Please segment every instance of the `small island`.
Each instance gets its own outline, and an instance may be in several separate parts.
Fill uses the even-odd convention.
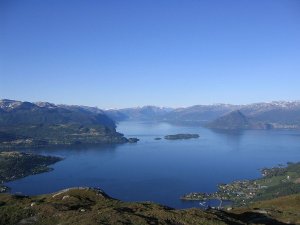
[[[53,169],[48,167],[50,165],[62,160],[62,158],[51,156],[36,155],[36,154],[16,152],[14,151],[12,152],[0,152],[0,193],[5,192],[9,190],[9,188],[3,185],[6,181],[7,182],[22,178],[27,176],[41,173],[50,171]]]
[[[168,140],[176,140],[187,139],[197,138],[201,137],[197,134],[176,134],[174,135],[166,135],[164,138]]]
[[[128,139],[128,143],[136,143],[140,140],[137,138],[128,138],[127,141]]]

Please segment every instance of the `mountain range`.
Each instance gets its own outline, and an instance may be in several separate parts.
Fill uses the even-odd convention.
[[[285,101],[266,103],[258,103],[246,105],[217,104],[213,105],[199,105],[182,108],[174,108],[150,106],[131,108],[103,110],[96,107],[81,106],[75,105],[57,105],[46,102],[38,102],[34,103],[4,99],[0,101],[0,147],[33,146],[84,144],[115,143],[124,143],[130,141],[121,134],[116,131],[116,122],[131,120],[161,121],[171,123],[188,124],[205,126],[209,128],[229,130],[230,129],[300,129],[300,101],[289,102]]]
[[[300,101],[294,101],[290,102],[286,101],[276,101],[268,103],[257,103],[245,105],[220,104],[208,105],[198,105],[182,108],[169,108],[150,106],[123,109],[105,110],[105,112],[108,116],[117,121],[130,120],[149,120],[164,121],[174,123],[184,123],[202,125],[206,125],[219,118],[238,110],[241,113],[249,120],[251,120],[252,125],[249,127],[264,127],[264,124],[269,124],[272,128],[287,129],[300,128]]]

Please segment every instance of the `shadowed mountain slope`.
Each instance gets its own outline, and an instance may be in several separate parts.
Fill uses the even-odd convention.
[[[236,110],[215,120],[212,122],[207,124],[207,127],[215,129],[230,130],[234,130],[253,129],[269,129],[273,127],[269,124],[262,123],[258,122],[254,122],[254,121],[246,117],[241,111],[237,110]]]
[[[80,143],[87,144],[110,143],[122,143],[128,141],[122,135],[116,132],[116,126],[113,120],[108,117],[103,111],[89,107],[74,106],[56,105],[49,103],[35,103],[7,100],[0,100],[0,146],[4,147],[17,146],[37,146],[60,145],[78,144]]]

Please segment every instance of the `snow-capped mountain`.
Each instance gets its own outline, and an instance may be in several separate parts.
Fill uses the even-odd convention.
[[[234,111],[239,110],[246,116],[257,122],[273,124],[275,128],[283,128],[294,127],[300,125],[300,101],[274,101],[268,103],[266,102],[249,104],[247,105],[220,104],[206,105],[197,105],[189,107],[174,108],[165,108],[150,106],[104,111],[110,116],[116,120],[158,120],[172,122],[187,123],[195,123],[206,124],[220,117],[228,114]]]

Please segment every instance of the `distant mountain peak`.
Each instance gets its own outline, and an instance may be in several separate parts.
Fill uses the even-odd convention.
[[[229,113],[219,118],[208,124],[208,127],[218,129],[224,129],[228,130],[237,129],[248,129],[250,125],[249,119],[239,110],[235,110],[235,111]]]
[[[246,116],[239,110],[235,110],[235,111],[229,113],[225,115],[220,117],[207,125],[207,127],[215,129],[226,130],[235,130],[254,129],[270,129],[274,128],[272,124],[264,122],[260,122],[250,119]]]
[[[8,112],[16,109],[23,108],[30,108],[34,106],[34,104],[29,102],[25,102],[13,100],[6,99],[2,99],[1,101],[0,99],[0,109],[2,109],[4,111]]]
[[[239,110],[236,110],[228,114],[227,115],[227,116],[236,117],[237,118],[238,117],[244,120],[244,121],[248,120],[246,116]]]
[[[57,106],[55,104],[47,102],[37,102],[33,103],[40,107],[49,108],[56,108]]]

